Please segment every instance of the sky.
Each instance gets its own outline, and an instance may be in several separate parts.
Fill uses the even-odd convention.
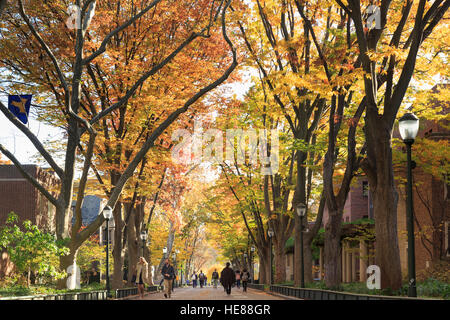
[[[33,156],[37,156],[37,151],[33,145],[25,135],[8,120],[4,114],[0,111],[0,143],[4,146],[23,164],[37,163]],[[60,138],[63,139],[63,132],[61,129],[46,125],[33,117],[30,113],[28,124],[29,129],[38,137],[41,142],[49,138],[53,140]],[[243,83],[228,85],[231,89],[232,94],[236,94],[237,99],[242,99],[244,95],[247,91],[251,82],[251,72],[243,74]],[[6,107],[8,104],[8,96],[5,94],[0,94],[0,100]],[[6,155],[1,157],[6,160]],[[58,164],[63,167],[63,164],[59,163]],[[58,162],[57,159],[54,160]]]
[[[36,163],[31,157],[37,154],[37,150],[35,148],[26,136],[8,120],[4,114],[0,112],[0,143],[8,149],[21,163],[25,164]],[[29,118],[28,125],[29,129],[42,141],[50,137],[54,139],[56,137],[62,137],[62,133],[61,129],[48,126],[38,121],[31,116]],[[0,100],[6,107],[8,103],[8,96],[2,94],[0,96]],[[4,160],[7,157],[3,156]]]

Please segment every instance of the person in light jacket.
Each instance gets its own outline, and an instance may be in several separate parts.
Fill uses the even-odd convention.
[[[138,262],[136,266],[136,280],[135,280],[138,287],[139,294],[141,299],[143,299],[144,295],[145,284],[148,284],[148,264],[144,257],[140,257]]]

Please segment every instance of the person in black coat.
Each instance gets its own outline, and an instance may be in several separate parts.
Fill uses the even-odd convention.
[[[234,271],[230,268],[230,264],[228,261],[226,264],[226,267],[222,270],[221,275],[221,282],[225,289],[227,293],[227,295],[230,295],[231,293],[231,286],[235,283],[236,279],[235,280],[235,275]]]

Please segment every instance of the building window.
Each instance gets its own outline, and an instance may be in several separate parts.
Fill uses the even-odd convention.
[[[364,197],[368,197],[369,192],[369,188],[368,181],[363,181],[362,184],[362,193]]]

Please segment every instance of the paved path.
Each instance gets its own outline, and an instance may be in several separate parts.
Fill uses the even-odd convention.
[[[239,300],[243,301],[248,300],[291,300],[287,297],[273,295],[257,290],[250,289],[246,292],[242,292],[242,287],[240,290],[235,287],[231,289],[231,294],[229,297],[220,285],[216,290],[212,287],[196,288],[189,287],[181,288],[175,288],[175,290],[172,294],[170,299],[166,299],[163,292],[148,294],[144,297],[144,300]],[[131,300],[138,300],[139,296],[135,296],[128,298]]]

